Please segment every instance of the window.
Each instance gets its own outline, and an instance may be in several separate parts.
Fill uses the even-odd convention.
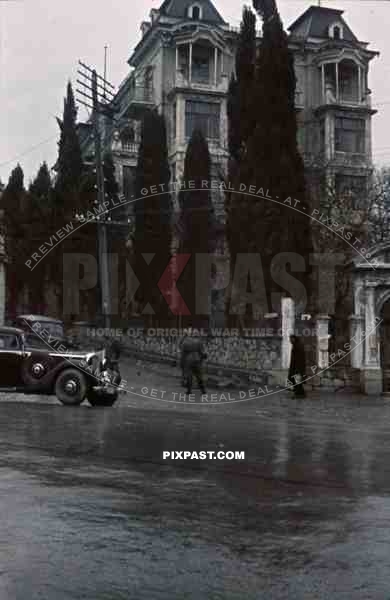
[[[325,120],[323,119],[321,119],[320,126],[320,152],[321,154],[325,152]]]
[[[132,197],[134,193],[134,183],[133,168],[129,166],[123,166],[123,193],[127,200],[131,200]]]
[[[210,64],[209,51],[205,48],[198,47],[194,53],[192,59],[192,80],[205,83],[208,83],[210,79]]]
[[[17,336],[12,334],[1,334],[0,339],[0,350],[18,350],[20,346],[19,341]]]
[[[173,140],[176,140],[177,133],[176,129],[177,113],[177,106],[176,101],[173,105],[173,109],[172,126],[172,134]]]
[[[151,101],[152,97],[153,89],[153,68],[152,66],[148,66],[145,71],[144,86],[145,84],[145,101]]]
[[[219,139],[220,135],[220,104],[216,103],[199,101],[187,100],[186,102],[185,115],[185,121],[186,137],[189,138],[195,129],[200,129],[205,137],[209,139]]]
[[[362,119],[356,119],[340,117],[336,117],[335,122],[335,151],[342,152],[364,154],[365,152],[365,121]]]
[[[342,60],[339,64],[339,86],[340,100],[344,102],[359,102],[359,73],[357,64],[351,60]]]
[[[194,6],[190,6],[188,12],[190,18],[194,20],[199,20],[202,18],[202,14],[201,7],[198,5],[192,5]]]
[[[127,126],[121,133],[120,137],[122,144],[123,149],[128,150],[134,149],[135,139],[135,132],[133,127],[131,126]]]
[[[337,24],[330,25],[329,28],[329,37],[331,37],[337,40],[339,40],[343,38],[343,26],[339,23],[335,23]]]
[[[60,338],[64,336],[64,329],[62,324],[54,322],[46,321],[35,321],[32,323],[30,323],[32,330],[43,337],[43,336],[48,334],[51,336]]]
[[[341,30],[339,26],[335,26],[333,29],[333,35],[334,39],[341,39]]]

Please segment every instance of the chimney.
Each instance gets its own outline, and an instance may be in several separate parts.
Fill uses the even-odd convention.
[[[141,28],[142,36],[146,36],[145,35],[149,30],[151,27],[151,23],[146,21],[144,21],[143,23],[142,21]]]
[[[156,9],[151,9],[150,14],[151,23],[154,24],[154,23],[159,15],[159,11]]]

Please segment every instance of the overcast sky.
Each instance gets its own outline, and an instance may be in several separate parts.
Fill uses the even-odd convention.
[[[104,45],[109,46],[108,79],[117,86],[129,71],[127,60],[133,48],[140,38],[140,22],[148,18],[151,8],[158,8],[163,0],[111,0],[107,2],[92,0],[0,0],[0,179],[6,183],[11,170],[19,160],[25,172],[27,183],[36,172],[41,162],[45,159],[51,167],[56,158],[58,129],[55,117],[62,114],[63,98],[68,78],[75,82],[78,60],[80,59],[102,71],[104,62]],[[378,164],[390,164],[390,139],[388,135],[390,127],[390,1],[364,0],[324,0],[322,5],[345,10],[344,18],[360,40],[370,42],[369,48],[380,52],[380,57],[372,60],[369,84],[373,94],[373,106],[379,110],[373,118],[373,137],[374,159]],[[285,28],[314,2],[302,0],[277,0]],[[215,5],[225,19],[233,25],[239,24],[244,2],[237,0],[215,0]],[[83,108],[79,110],[79,119],[87,116]]]

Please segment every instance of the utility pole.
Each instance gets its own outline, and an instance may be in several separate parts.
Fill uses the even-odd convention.
[[[98,243],[98,264],[100,268],[100,279],[102,304],[101,308],[104,321],[104,327],[109,328],[110,324],[111,305],[108,264],[107,229],[105,215],[103,212],[103,218],[99,220],[97,225]],[[99,110],[97,75],[95,69],[92,74],[93,121],[95,152],[95,162],[97,179],[98,203],[99,206],[104,206],[105,197],[104,176],[103,165],[101,153],[101,139],[100,135]]]
[[[79,70],[78,74],[85,79],[76,81],[85,89],[76,91],[84,98],[78,101],[92,110],[92,120],[94,140],[97,193],[97,198],[94,203],[99,207],[103,207],[106,199],[105,186],[104,168],[102,157],[100,125],[100,115],[105,114],[110,116],[110,111],[108,106],[99,100],[99,93],[103,96],[102,100],[107,103],[107,93],[114,95],[112,91],[107,90],[107,86],[114,88],[111,84],[97,74],[96,70],[91,68],[79,61],[80,66],[85,70]],[[110,327],[111,304],[108,259],[107,226],[106,214],[104,213],[96,219],[97,229],[97,251],[99,283],[99,297],[100,313],[103,317],[105,329]],[[103,88],[103,94],[101,93],[99,88]],[[84,99],[88,99],[88,104]],[[87,88],[88,93],[84,92]]]
[[[108,47],[107,44],[104,48],[105,52],[104,53],[104,87],[103,98],[106,99],[106,84],[107,66],[107,51]]]

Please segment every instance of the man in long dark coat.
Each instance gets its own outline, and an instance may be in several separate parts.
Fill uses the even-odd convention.
[[[192,390],[193,376],[195,376],[202,394],[206,394],[202,373],[202,365],[203,361],[206,357],[206,353],[204,351],[203,345],[200,338],[189,335],[183,340],[181,351],[181,364],[183,372],[183,382],[187,389],[187,393],[191,394]]]
[[[305,393],[303,385],[303,380],[306,374],[306,369],[305,350],[302,342],[296,335],[290,335],[290,341],[292,346],[288,379],[290,383],[294,386],[292,389],[297,397],[304,397]]]

